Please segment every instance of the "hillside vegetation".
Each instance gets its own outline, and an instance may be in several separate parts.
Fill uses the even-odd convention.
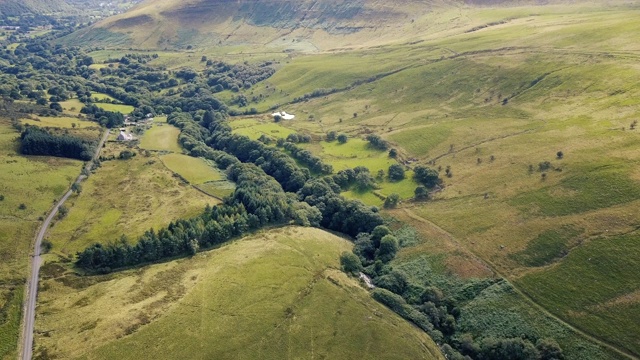
[[[132,11],[46,44],[35,41],[3,53],[6,84],[2,90],[21,104],[51,102],[48,113],[85,105],[81,112],[101,124],[118,128],[125,120],[117,111],[130,111],[134,121],[165,113],[169,124],[135,127],[142,144],[107,146],[103,164],[63,220],[54,226],[38,316],[37,349],[41,357],[191,357],[197,352],[216,359],[238,353],[263,357],[339,356],[386,355],[381,349],[353,346],[402,346],[393,353],[408,359],[428,342],[397,330],[409,323],[398,322],[393,331],[374,333],[370,321],[349,336],[338,336],[360,322],[339,317],[354,294],[365,294],[356,302],[371,309],[370,297],[336,269],[339,255],[345,271],[368,274],[377,287],[372,296],[430,334],[449,359],[634,359],[640,355],[638,266],[640,217],[640,154],[637,149],[640,96],[640,5],[620,1],[584,3],[517,1],[410,1],[236,2],[144,1]],[[329,235],[320,231],[283,227],[270,236],[263,230],[293,224],[327,228],[352,237],[354,248],[341,241],[312,242]],[[196,214],[194,209],[210,198],[192,187],[219,197],[234,187],[209,167],[215,163],[236,186],[225,202]],[[320,319],[336,326],[320,335],[305,333]],[[284,110],[297,116],[291,121],[271,116],[271,112]],[[75,60],[54,65],[41,59],[62,59],[67,52]],[[120,226],[129,228],[132,236],[118,239]],[[355,318],[372,320],[354,307]],[[237,239],[258,231],[251,241]],[[83,44],[87,49],[68,47],[62,44]],[[47,69],[33,74],[34,63]],[[61,68],[76,78],[58,75]],[[183,215],[191,219],[167,222]]]
[[[627,8],[558,6],[466,9],[468,18],[488,26],[462,28],[445,36],[428,35],[425,41],[352,51],[300,56],[291,59],[269,79],[251,89],[246,96],[257,100],[246,105],[260,109],[283,108],[300,119],[283,125],[321,140],[331,130],[362,138],[371,131],[379,134],[400,152],[400,158],[409,168],[422,163],[452,174],[444,178],[444,190],[433,194],[433,202],[408,202],[410,196],[403,196],[405,208],[416,216],[406,221],[423,226],[423,220],[448,234],[551,313],[586,332],[629,353],[640,354],[637,328],[638,284],[633,274],[639,270],[634,260],[640,252],[633,240],[640,220],[635,209],[640,199],[636,126],[639,111],[640,77],[636,64],[640,57],[638,11],[635,5]],[[337,169],[341,162],[323,151],[324,142],[318,140],[307,147]],[[359,197],[375,206],[382,202],[374,196]],[[464,264],[449,263],[449,272]],[[308,94],[308,101],[296,101]],[[499,18],[511,20],[496,23]]]
[[[57,264],[43,269],[45,279],[41,299],[42,318],[38,326],[38,343],[51,355],[72,358],[106,359],[116,357],[124,359],[152,358],[163,359],[188,358],[220,358],[233,357],[267,359],[307,357],[344,358],[369,357],[381,359],[443,359],[434,343],[421,331],[371,299],[358,283],[337,270],[339,253],[350,248],[349,242],[319,230],[290,227],[263,232],[195,257],[106,276],[79,277],[73,274],[60,273]],[[114,306],[128,310],[113,312]]]

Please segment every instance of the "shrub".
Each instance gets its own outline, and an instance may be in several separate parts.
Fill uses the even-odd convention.
[[[337,136],[337,139],[340,144],[343,144],[347,142],[348,140],[348,136],[346,134],[342,133]]]
[[[540,162],[538,165],[538,171],[542,172],[543,171],[549,170],[552,166],[552,164],[548,161],[543,161],[545,162]]]
[[[385,199],[384,204],[383,206],[386,208],[395,208],[399,202],[400,198],[399,194],[395,193],[392,193]]]
[[[416,166],[414,170],[414,179],[418,182],[429,188],[433,187],[441,183],[441,179],[439,179],[439,175],[437,171],[424,166]]]
[[[546,339],[540,339],[536,344],[536,348],[539,353],[539,360],[560,360],[564,359],[564,354],[563,356],[562,350],[556,341],[552,339],[544,338]]]
[[[331,131],[326,134],[326,141],[330,142],[336,140],[337,133],[335,131]]]
[[[356,273],[362,270],[362,264],[360,258],[353,253],[345,251],[341,254],[340,259],[340,263],[343,271],[350,273]]]
[[[404,179],[405,177],[405,170],[403,166],[399,164],[392,164],[388,169],[388,176],[391,181],[399,181]]]
[[[135,153],[129,150],[125,150],[121,152],[120,153],[118,157],[118,158],[122,160],[127,160],[137,155]]]
[[[376,258],[384,262],[388,262],[392,260],[395,256],[398,250],[398,242],[395,236],[391,235],[385,235],[380,241],[380,245],[376,253]]]
[[[421,185],[417,187],[416,188],[414,192],[414,196],[416,200],[424,200],[428,199],[429,194],[427,188],[424,186]]]

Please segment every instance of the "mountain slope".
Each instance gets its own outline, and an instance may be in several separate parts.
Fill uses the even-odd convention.
[[[152,49],[250,45],[253,49],[257,45],[284,50],[294,51],[298,50],[309,51],[373,46],[396,42],[409,42],[423,39],[430,35],[442,36],[460,32],[490,23],[508,21],[501,12],[470,16],[467,10],[481,8],[557,5],[573,2],[566,0],[402,0],[397,1],[369,0],[303,0],[299,1],[287,0],[146,0],[124,14],[112,17],[69,36],[67,41],[76,44],[117,47],[128,47]],[[609,0],[607,4],[619,4],[621,0]],[[581,7],[590,4],[581,2]]]
[[[147,0],[123,15],[113,17],[72,36],[72,40],[84,42],[117,38],[121,45],[129,44],[136,47],[149,48],[224,45],[258,44],[276,47],[290,46],[290,43],[310,43],[312,48],[324,49],[358,44],[364,39],[394,39],[418,18],[430,13],[453,9],[460,4],[454,2],[448,5],[440,0],[421,1],[415,0],[406,0],[391,2],[376,0],[362,0],[350,1],[342,0],[320,1],[309,0],[297,1],[286,0],[274,1],[187,0],[183,2]]]
[[[44,274],[52,274],[53,279],[48,279],[40,299],[41,312],[48,314],[38,319],[38,352],[62,358],[117,359],[253,359],[315,358],[338,359],[372,358],[381,359],[444,359],[435,343],[423,332],[374,300],[357,282],[337,269],[339,253],[352,247],[350,242],[318,229],[289,227],[266,231],[185,260],[179,260],[119,273],[110,277],[82,277],[56,274],[54,265],[44,269]]]
[[[39,14],[47,14],[63,12],[73,12],[73,8],[66,0],[4,0],[0,2],[0,14],[7,16],[15,16],[32,13]]]

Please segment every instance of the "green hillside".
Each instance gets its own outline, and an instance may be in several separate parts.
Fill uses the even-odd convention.
[[[398,312],[424,326],[453,355],[488,358],[496,346],[530,348],[529,360],[552,358],[541,352],[547,340],[563,351],[566,360],[636,359],[640,356],[639,305],[640,153],[637,149],[640,114],[640,1],[603,2],[470,0],[466,1],[258,1],[146,0],[130,10],[52,42],[58,45],[80,45],[93,65],[66,69],[77,81],[129,105],[132,117],[167,114],[170,124],[140,131],[141,142],[106,146],[111,159],[88,180],[85,191],[72,200],[68,216],[53,227],[49,262],[44,268],[37,318],[36,351],[43,358],[303,358],[413,358],[441,356],[428,336],[377,303],[356,282],[339,271],[338,254],[351,249],[350,243],[320,230],[292,227],[260,231],[254,236],[182,260],[169,257],[196,251],[199,240],[176,224],[181,249],[117,262],[119,247],[112,241],[124,233],[133,245],[141,233],[177,217],[194,215],[207,201],[219,202],[202,192],[223,196],[233,188],[208,166],[232,161],[221,150],[262,168],[250,176],[269,185],[237,191],[267,224],[281,225],[293,218],[275,216],[271,205],[318,200],[324,226],[356,236],[358,225],[384,222],[399,242],[386,238],[394,259],[379,260],[381,239],[358,238],[355,249],[377,286],[395,292]],[[418,198],[417,165],[437,171],[442,182]],[[12,67],[26,83],[4,91],[29,103],[30,64]],[[369,205],[351,208],[355,214],[371,212],[370,218],[331,217],[345,209],[338,193]],[[104,245],[88,252],[80,266],[110,275],[86,275],[73,265],[75,253],[95,241]],[[314,208],[298,203],[301,217],[313,218]],[[295,119],[275,121],[274,110],[295,114]],[[61,106],[80,108],[81,91]],[[4,296],[16,315],[18,296]],[[128,149],[137,155],[131,160],[115,160]],[[138,269],[113,270],[119,266],[143,263]],[[340,170],[359,167],[350,178]],[[70,94],[74,86],[68,81],[61,81]],[[327,175],[326,186],[314,178]],[[196,219],[187,226],[200,229]]]
[[[164,359],[189,358],[249,358],[262,359],[307,358],[443,359],[437,347],[425,333],[374,301],[357,281],[348,277],[337,269],[339,254],[351,248],[349,242],[321,230],[289,227],[264,232],[191,258],[124,272],[105,277],[83,277],[60,273],[58,265],[45,266],[43,289],[40,300],[37,344],[41,353],[64,358],[106,359],[110,358],[133,359],[147,358]]]
[[[434,194],[431,203],[409,202],[411,194],[403,196],[405,208],[445,232],[558,317],[593,336],[637,356],[640,352],[636,327],[639,286],[633,274],[639,270],[633,260],[640,253],[632,240],[640,220],[635,210],[640,200],[636,121],[640,112],[637,60],[640,56],[636,7],[577,7],[555,6],[467,9],[469,18],[489,24],[500,18],[514,19],[504,23],[464,31],[450,36],[436,36],[417,43],[389,45],[356,51],[300,56],[291,60],[263,84],[251,89],[251,96],[262,95],[259,100],[246,106],[265,111],[277,104],[288,112],[302,115],[303,121],[285,122],[285,126],[320,138],[331,130],[362,138],[364,133],[375,131],[397,148],[408,169],[418,163],[440,169],[444,179],[444,190]],[[339,160],[323,152],[324,141],[307,147],[331,164],[340,167]],[[298,103],[295,99],[329,87],[337,92]],[[358,196],[374,206],[383,203],[378,197]],[[565,281],[583,276],[590,286]],[[451,264],[447,270],[454,272],[464,264]],[[605,264],[592,269],[594,258]],[[447,167],[453,176],[443,176]],[[444,256],[456,257],[455,250]]]
[[[12,16],[27,15],[31,13],[40,14],[47,14],[63,12],[75,12],[73,7],[69,1],[63,0],[7,0],[0,2],[0,14],[8,16]]]

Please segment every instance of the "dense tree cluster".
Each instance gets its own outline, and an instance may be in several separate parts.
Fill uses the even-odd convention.
[[[297,147],[294,143],[290,142],[284,142],[283,148],[288,151],[291,156],[298,161],[306,166],[312,171],[319,174],[331,174],[333,171],[333,167],[329,164],[325,164],[320,157],[314,155],[311,151]]]
[[[380,215],[377,208],[364,205],[362,202],[355,200],[348,200],[340,196],[341,187],[335,183],[331,177],[326,177],[318,179],[313,179],[307,182],[297,193],[298,199],[318,208],[322,214],[321,226],[353,236],[363,232],[370,232],[377,226],[383,223],[382,217]]]
[[[414,179],[428,188],[431,188],[441,184],[442,180],[439,178],[439,174],[436,170],[420,165],[419,165],[414,168]]]
[[[369,169],[363,166],[359,166],[353,169],[348,169],[342,170],[338,172],[332,176],[332,180],[337,184],[344,190],[348,189],[352,186],[355,186],[356,189],[360,191],[365,191],[370,189],[376,186],[375,180],[370,173]]]
[[[213,124],[213,134],[206,142],[215,149],[221,150],[233,155],[243,162],[250,162],[257,165],[281,184],[286,191],[294,192],[300,189],[311,176],[308,169],[301,169],[292,158],[276,148],[268,146],[257,140],[252,140],[248,137],[236,134],[232,134],[226,123]]]
[[[204,74],[206,82],[214,93],[225,90],[239,91],[241,89],[249,89],[251,86],[272,76],[275,71],[272,66],[272,62],[265,62],[255,65],[251,65],[247,63],[237,64],[230,64],[218,61],[216,62],[209,60],[207,63],[207,69]]]
[[[124,116],[119,112],[114,112],[105,110],[101,108],[94,104],[82,107],[80,112],[84,114],[90,115],[103,126],[109,128],[113,128],[118,127],[123,125],[124,121]]]
[[[386,150],[389,146],[387,142],[378,135],[376,134],[371,134],[367,135],[366,139],[373,148],[380,150]]]
[[[27,155],[41,155],[72,158],[82,160],[91,160],[95,145],[91,143],[79,138],[67,135],[57,135],[51,133],[45,129],[33,126],[27,126],[21,134],[20,141],[20,153]]]
[[[404,179],[405,177],[405,170],[403,166],[399,164],[392,164],[388,169],[388,176],[391,181],[399,181]]]

